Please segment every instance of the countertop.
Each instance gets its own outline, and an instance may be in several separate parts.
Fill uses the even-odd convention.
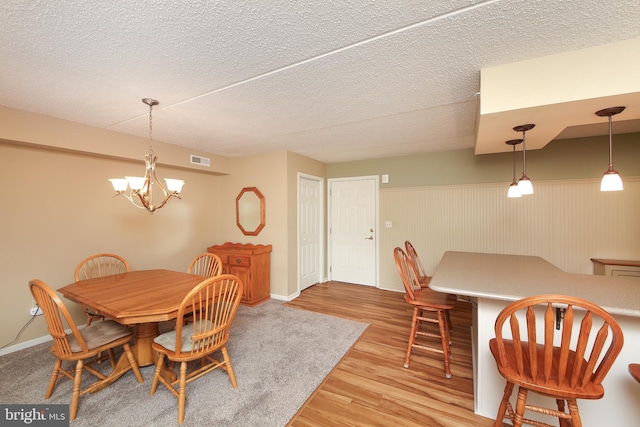
[[[513,301],[532,295],[552,293],[570,295],[585,299],[599,305],[612,314],[640,317],[640,281],[628,278],[567,273],[540,257],[532,256],[446,251],[435,271],[429,286],[436,291],[474,297]]]

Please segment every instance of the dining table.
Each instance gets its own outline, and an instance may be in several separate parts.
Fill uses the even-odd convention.
[[[159,335],[159,323],[175,319],[182,301],[189,291],[206,278],[188,273],[161,269],[131,271],[119,274],[93,278],[77,281],[57,289],[64,297],[107,318],[124,325],[133,326],[134,340],[132,350],[140,367],[155,364],[157,356],[151,346],[155,337]],[[105,384],[112,382],[124,373],[129,364],[126,358],[121,358],[111,375],[113,379]],[[161,374],[169,380],[175,379],[175,373],[166,368]]]

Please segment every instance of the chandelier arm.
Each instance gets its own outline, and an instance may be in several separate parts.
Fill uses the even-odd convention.
[[[133,190],[130,195],[124,192],[120,192],[114,195],[113,197],[122,196],[125,198],[132,204],[136,207],[140,209],[146,209],[146,207],[141,205],[137,204],[134,197],[132,197],[136,194]]]

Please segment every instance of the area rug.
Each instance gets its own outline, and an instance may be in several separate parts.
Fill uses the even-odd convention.
[[[240,307],[232,325],[228,349],[238,381],[238,388],[234,390],[225,371],[216,370],[188,384],[184,426],[283,426],[287,423],[366,328],[366,324],[284,306],[280,301],[271,300],[254,307]],[[166,426],[177,425],[177,399],[160,384],[154,396],[149,396],[154,367],[141,368],[145,383],[138,383],[132,373],[128,373],[103,391],[81,397],[78,415],[71,425],[75,427],[90,426]],[[49,378],[55,359],[50,352],[51,342],[39,345],[0,357],[0,404],[70,404],[72,381],[60,379],[52,397],[45,401],[44,396]],[[83,378],[94,379],[88,374],[83,374]]]

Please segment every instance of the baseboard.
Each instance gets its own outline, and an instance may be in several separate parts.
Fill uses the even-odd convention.
[[[19,343],[9,347],[4,348],[0,350],[0,356],[8,354],[28,348],[48,341],[52,341],[52,337],[49,335],[37,338],[27,341]]]

